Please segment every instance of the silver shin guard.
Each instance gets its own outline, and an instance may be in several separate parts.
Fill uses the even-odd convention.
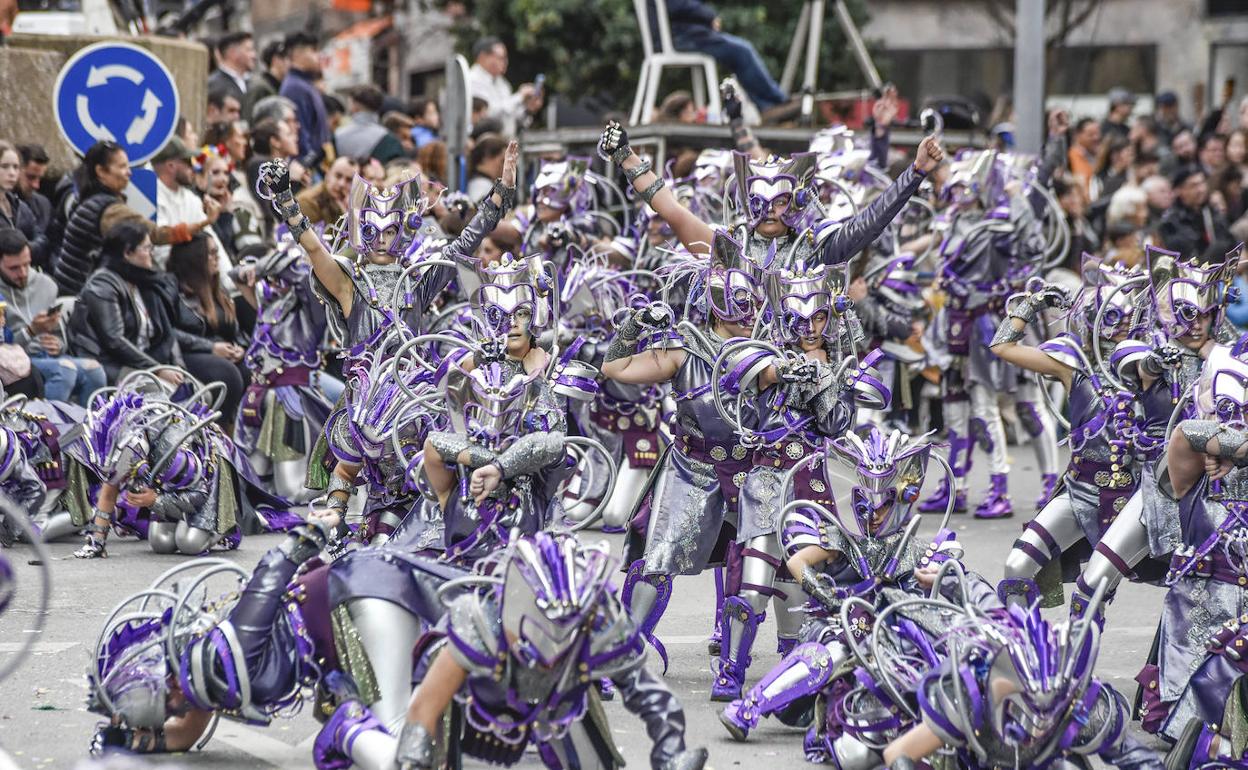
[[[585,726],[587,719],[583,719],[571,726],[563,738],[551,743],[552,748],[561,761],[561,766],[567,768],[581,768],[581,770],[614,770],[611,766],[602,763],[592,739]]]
[[[1034,524],[1045,529],[1057,544],[1057,553],[1053,552],[1049,545],[1029,524],[1018,540],[1049,556],[1044,562],[1040,563],[1023,548],[1016,544],[1007,557],[1005,567],[1005,577],[1033,579],[1043,566],[1084,537],[1083,532],[1075,518],[1069,498],[1063,494],[1051,499],[1033,520]]]
[[[296,504],[307,503],[317,495],[318,491],[308,489],[305,485],[307,466],[307,461],[301,459],[272,464],[273,485],[278,495]]]
[[[151,522],[149,525],[147,538],[152,551],[159,554],[175,554],[178,550],[176,535],[178,524],[173,522]]]
[[[807,596],[798,583],[785,581],[776,584],[786,594],[786,598],[782,599],[778,596],[773,597],[773,615],[776,621],[777,635],[779,639],[798,639],[806,615],[798,610],[806,604]]]
[[[398,605],[381,599],[364,598],[351,601],[346,605],[374,673],[380,695],[376,702],[367,704],[375,717],[384,724],[389,725],[403,718],[410,700],[412,673],[412,660],[411,651],[422,630],[420,621]]]
[[[354,767],[360,770],[393,770],[396,766],[395,758],[398,742],[396,737],[387,734],[379,730],[366,730],[359,733],[354,739],[351,745],[351,759]]]
[[[630,616],[635,624],[639,625],[648,617],[658,598],[657,589],[654,585],[644,580],[640,580],[634,586],[630,606],[627,608]]]
[[[177,523],[176,536],[177,549],[182,553],[188,555],[199,555],[221,538],[217,533],[188,525],[184,520]]]
[[[1010,472],[1004,429],[996,392],[982,385],[972,385],[969,389],[972,416],[983,421],[993,442],[993,447],[989,453],[992,472],[999,474]]]
[[[631,468],[625,461],[619,471],[619,475],[612,495],[605,510],[602,522],[606,526],[617,527],[624,526],[627,522],[636,506],[638,496],[644,488],[648,477],[649,469]]]
[[[742,562],[742,588],[738,594],[747,601],[755,614],[764,612],[771,597],[769,593],[744,586],[758,586],[771,590],[774,586],[776,568],[765,560],[751,555],[745,555]],[[746,543],[746,548],[764,553],[777,559],[781,559],[781,549],[774,534],[757,536]]]
[[[70,513],[64,511],[51,514],[43,524],[40,531],[43,542],[51,542],[62,537],[77,533],[81,529],[74,524]]]
[[[1107,595],[1112,594],[1124,576],[1114,562],[1101,551],[1108,550],[1117,556],[1128,568],[1133,568],[1149,554],[1148,533],[1141,520],[1143,505],[1142,492],[1137,491],[1130,499],[1102,537],[1081,575],[1082,584],[1095,587],[1103,579],[1107,582]]]
[[[873,770],[883,766],[883,758],[881,754],[871,749],[857,739],[846,734],[843,734],[834,741],[833,747],[835,756],[834,763],[839,770]]]

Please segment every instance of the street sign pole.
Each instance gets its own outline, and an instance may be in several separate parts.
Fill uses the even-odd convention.
[[[1044,41],[1045,35],[1045,0],[1016,0],[1016,23],[1014,67],[1014,100],[1016,145],[1018,150],[1025,153],[1039,154],[1041,150],[1044,127],[1045,63]]]

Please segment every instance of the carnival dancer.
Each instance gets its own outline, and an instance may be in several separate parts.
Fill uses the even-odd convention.
[[[311,694],[321,721],[333,713],[329,733],[352,731],[352,740],[335,746],[328,740],[318,741],[314,749],[317,768],[344,767],[327,761],[349,747],[349,757],[361,768],[392,767],[394,742],[373,712],[360,706],[360,688],[346,672],[351,662],[360,670],[358,643],[340,633],[333,615],[327,567],[313,568],[318,554],[346,532],[329,530],[320,520],[314,519],[292,530],[281,544],[267,551],[251,573],[220,559],[202,559],[184,564],[160,576],[151,587],[119,603],[100,634],[88,673],[91,710],[110,718],[98,727],[92,744],[95,754],[114,748],[140,753],[186,751],[205,744],[214,720],[224,715],[264,726],[288,713]],[[430,561],[414,565],[408,593],[423,593],[425,610],[432,623],[442,615],[436,585],[463,575],[463,570]],[[393,710],[401,716],[411,684]]]
[[[739,585],[729,585],[720,620],[721,644],[710,698],[727,701],[740,697],[755,637],[769,599],[777,599],[777,622],[782,655],[796,644],[800,621],[781,604],[790,596],[774,586],[783,553],[776,536],[778,515],[791,495],[834,508],[833,493],[814,463],[802,462],[827,438],[837,437],[853,426],[857,405],[880,409],[889,402],[889,392],[870,373],[849,370],[856,362],[854,341],[842,318],[847,308],[845,298],[835,294],[840,272],[824,264],[808,268],[800,263],[789,269],[774,270],[765,276],[775,347],[764,341],[735,341],[725,346],[714,362],[714,372],[726,372],[712,392],[722,402],[740,394],[738,415],[723,411],[730,423],[736,421],[744,444],[753,447],[751,466],[741,487],[735,542],[741,547],[742,564]],[[783,488],[787,473],[798,467],[791,491]],[[863,360],[863,370],[879,359],[877,353]],[[802,601],[794,585],[788,590],[797,605]]]
[[[1169,442],[1166,455],[1168,476],[1160,477],[1164,489],[1178,500],[1181,537],[1172,557],[1159,631],[1157,663],[1141,671],[1143,727],[1177,741],[1193,719],[1228,737],[1248,719],[1238,695],[1244,672],[1242,652],[1248,630],[1241,617],[1248,605],[1248,546],[1248,473],[1244,472],[1248,432],[1248,337],[1242,337],[1232,345],[1216,345],[1211,351],[1192,394],[1197,417],[1180,421]]]
[[[1088,284],[1069,313],[1071,331],[1034,347],[1021,344],[1027,329],[1046,309],[1070,309],[1072,303],[1064,288],[1033,279],[1027,292],[1006,307],[1007,315],[993,340],[992,352],[1011,365],[1057,380],[1069,394],[1071,461],[1058,491],[1027,526],[1006,560],[1004,587],[1023,596],[1034,590],[1034,580],[1042,568],[1083,540],[1093,549],[1136,489],[1139,477],[1132,438],[1136,424],[1137,392],[1122,389],[1118,380],[1103,367],[1111,347],[1131,336],[1136,299],[1130,290],[1139,288],[1138,273],[1104,264],[1085,254],[1083,273]],[[1075,597],[1090,598],[1091,590],[1081,584]]]
[[[849,494],[854,524],[845,525],[838,510],[810,500],[797,499],[785,504],[777,527],[787,559],[786,565],[809,599],[808,618],[801,631],[802,642],[743,696],[726,707],[719,718],[736,740],[745,740],[763,716],[776,715],[786,721],[808,709],[815,695],[826,694],[826,714],[818,713],[805,741],[805,752],[810,761],[839,761],[856,768],[863,762],[879,763],[879,756],[859,737],[838,729],[846,723],[831,716],[841,707],[847,689],[834,683],[850,671],[857,646],[867,635],[871,618],[890,604],[925,594],[932,586],[941,563],[961,558],[962,550],[945,518],[929,545],[913,540],[918,521],[912,510],[931,456],[931,443],[872,425],[862,437],[849,430],[800,462],[810,476],[830,486],[835,477],[832,463],[852,469],[854,485]],[[976,576],[973,591],[979,602],[993,603],[991,586]],[[786,474],[785,484],[795,482],[798,467]],[[935,639],[940,629],[928,629],[927,634]],[[822,466],[816,474],[808,468]]]
[[[569,266],[573,254],[590,252],[602,237],[613,233],[602,233],[602,220],[593,214],[594,188],[587,178],[589,158],[568,156],[561,160],[541,162],[532,189],[532,203],[519,208],[514,215],[515,226],[522,234],[521,252],[527,255],[538,252],[554,263],[561,275]]]
[[[31,400],[20,394],[11,396],[0,404],[0,427],[10,439],[0,453],[0,475],[5,477],[0,486],[17,504],[33,513],[33,522],[40,539],[46,542],[77,532],[85,520],[90,508],[87,498],[90,483],[94,481],[82,436],[87,410],[75,404],[43,400]],[[11,545],[15,537],[25,534],[0,522],[0,545]]]
[[[304,484],[307,473],[307,459],[334,406],[324,386],[329,375],[323,371],[324,357],[322,351],[327,328],[324,308],[312,292],[309,263],[301,259],[301,249],[292,238],[283,238],[275,249],[261,259],[248,257],[230,273],[245,299],[256,307],[258,320],[244,359],[252,377],[238,414],[233,437],[261,478],[271,478],[276,492],[290,501],[305,502],[310,494]]]
[[[921,721],[888,745],[883,758],[892,770],[912,770],[944,747],[955,749],[957,766],[978,770],[991,770],[1080,765],[1093,755],[1121,770],[1164,770],[1163,760],[1129,733],[1130,709],[1125,697],[1093,674],[1100,643],[1100,627],[1089,617],[1055,625],[1041,617],[1036,594],[1027,605],[985,612],[967,603],[946,637],[947,657],[939,668],[926,675],[916,692]],[[1089,615],[1097,614],[1104,588],[1094,595]]]
[[[447,605],[446,644],[434,649],[426,676],[413,696],[399,740],[396,759],[400,770],[430,770],[436,766],[436,744],[446,710],[454,702],[463,715],[463,733],[444,738],[466,755],[504,766],[515,765],[532,744],[547,768],[591,767],[616,768],[624,766],[592,687],[602,676],[613,680],[626,710],[640,717],[652,742],[649,765],[655,770],[701,770],[707,759],[706,749],[686,749],[683,709],[665,684],[645,667],[645,645],[609,583],[615,564],[606,543],[583,545],[572,535],[541,532],[531,536],[513,535],[504,547],[477,563],[472,575],[441,590]]]
[[[496,549],[513,527],[529,535],[551,524],[561,512],[555,477],[566,473],[566,399],[592,399],[596,391],[596,369],[573,361],[574,347],[553,355],[537,345],[537,337],[556,322],[550,264],[537,255],[519,259],[507,254],[496,264],[478,266],[476,288],[467,286],[481,341],[465,340],[462,348],[449,352],[442,386],[450,429],[431,431],[424,445],[424,473],[444,517],[448,559],[470,559]]]
[[[577,434],[597,440],[610,453],[610,458],[594,454],[578,466],[577,479],[569,488],[576,490],[576,501],[563,503],[569,520],[583,521],[606,502],[602,520],[604,529],[622,530],[651,469],[658,463],[661,450],[659,429],[664,389],[657,385],[633,385],[600,376],[597,395],[590,401],[569,400],[569,427]],[[640,283],[656,283],[655,276],[646,272],[617,270],[600,254],[574,258],[561,284],[558,339],[561,346],[576,345],[575,359],[601,370],[620,313],[632,312],[629,303]],[[613,459],[618,472],[610,499],[603,499],[611,488],[608,464]]]
[[[1072,601],[1072,612],[1089,593],[1089,587],[1104,579],[1111,595],[1123,577],[1136,574],[1145,558],[1167,561],[1181,541],[1180,509],[1176,499],[1158,488],[1158,466],[1165,454],[1167,433],[1176,420],[1194,416],[1189,397],[1210,353],[1217,344],[1234,342],[1234,334],[1225,328],[1228,293],[1242,253],[1242,245],[1227,255],[1223,263],[1204,265],[1150,245],[1145,247],[1147,278],[1147,328],[1138,337],[1121,344],[1112,357],[1118,379],[1140,392],[1140,428],[1134,432],[1133,443],[1142,459],[1139,487],[1098,543],[1078,583]]]
[[[472,265],[471,255],[513,204],[518,145],[514,141],[507,148],[502,178],[496,181],[493,192],[481,202],[471,223],[449,244],[437,240],[441,231],[435,223],[424,221],[431,208],[417,177],[380,190],[357,176],[352,185],[345,226],[331,247],[324,243],[301,212],[291,190],[289,169],[281,160],[263,164],[257,191],[271,202],[278,216],[310,258],[316,289],[330,307],[327,316],[333,334],[344,344],[347,373],[357,358],[376,345],[392,326],[403,323],[416,334],[423,330],[427,311],[455,275],[454,263]],[[360,467],[339,463],[326,478],[327,446],[319,442],[309,461],[309,487],[326,487],[332,504],[343,510],[358,477]],[[327,440],[345,439],[347,428],[332,417],[326,429]],[[429,266],[415,269],[410,255],[428,255],[436,251],[443,259],[429,261]]]
[[[991,455],[991,489],[973,512],[980,518],[999,518],[1013,516],[1013,505],[1008,493],[1008,462],[1004,430],[997,398],[1014,387],[1016,376],[1011,368],[989,350],[991,335],[1001,320],[1001,308],[1016,282],[1043,255],[1043,237],[1035,205],[1024,195],[1006,196],[997,157],[991,150],[969,154],[955,162],[945,189],[954,202],[945,212],[950,217],[941,250],[943,262],[940,281],[949,297],[927,332],[925,346],[951,362],[942,373],[943,406],[956,482],[954,489],[942,489],[920,507],[921,512],[942,510],[951,495],[959,512],[967,511],[967,475],[976,442]]]
[[[818,198],[813,183],[815,157],[809,153],[762,164],[738,153],[735,158],[737,204],[746,222],[719,236],[728,236],[744,253],[746,259],[763,269],[778,257],[791,264],[800,259],[807,264],[842,264],[877,238],[904,206],[928,172],[934,169],[944,156],[938,140],[930,135],[919,144],[914,163],[865,209],[847,220],[819,223],[805,230],[796,230]],[[662,192],[666,182],[653,171],[650,163],[639,158],[629,147],[627,134],[618,123],[610,122],[599,143],[599,153],[620,168],[634,190],[670,226],[678,239],[691,253],[704,254],[713,249],[717,231],[680,204],[670,191]]]
[[[92,470],[102,481],[85,532],[85,543],[74,555],[78,558],[105,558],[107,533],[115,525],[146,538],[155,553],[199,554],[218,544],[234,549],[245,532],[284,530],[301,519],[289,512],[287,502],[266,492],[238,448],[212,421],[221,416],[211,408],[214,386],[199,386],[193,393],[181,395],[197,382],[186,373],[176,399],[168,397],[164,383],[153,371],[139,370],[123,379],[112,393],[99,393],[87,418],[86,437]]]

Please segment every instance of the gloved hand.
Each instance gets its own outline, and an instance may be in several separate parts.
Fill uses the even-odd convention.
[[[723,106],[724,114],[732,121],[740,120],[742,117],[742,102],[737,91],[735,82],[730,78],[726,78],[720,83],[721,101]]]
[[[1065,287],[1051,283],[1045,283],[1035,290],[1031,291],[1028,299],[1039,306],[1051,308],[1065,309],[1071,307],[1072,299],[1069,292]]]
[[[291,191],[290,168],[284,160],[272,160],[263,163],[260,169],[257,184],[257,193],[266,200],[272,200]]]
[[[817,384],[820,378],[820,368],[818,363],[802,356],[787,359],[776,365],[777,374],[781,382],[788,384]]]
[[[636,318],[639,324],[646,327],[659,328],[665,328],[671,325],[673,317],[671,309],[665,305],[657,303],[653,303],[636,311]]]
[[[630,149],[627,132],[619,122],[613,120],[608,123],[601,135],[597,150],[599,156],[604,160],[614,162],[617,154],[621,149],[626,151]]]
[[[1168,369],[1176,369],[1181,363],[1183,354],[1180,348],[1173,343],[1168,342],[1149,352],[1149,358],[1158,371]]]
[[[480,341],[481,354],[481,363],[496,362],[504,360],[506,356],[506,338],[501,336],[486,338]]]

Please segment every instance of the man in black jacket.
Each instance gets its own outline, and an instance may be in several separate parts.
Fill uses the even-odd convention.
[[[1196,258],[1205,263],[1220,263],[1235,243],[1223,214],[1209,205],[1208,183],[1203,171],[1194,164],[1180,168],[1171,179],[1176,201],[1162,217],[1158,233],[1164,248],[1178,253],[1184,257]]]
[[[745,39],[721,32],[719,16],[713,8],[700,0],[666,0],[673,43],[677,50],[699,52],[712,56],[720,66],[733,72],[749,97],[761,112],[786,102],[787,97],[772,77],[752,44]],[[659,41],[653,0],[647,0],[653,40]]]

